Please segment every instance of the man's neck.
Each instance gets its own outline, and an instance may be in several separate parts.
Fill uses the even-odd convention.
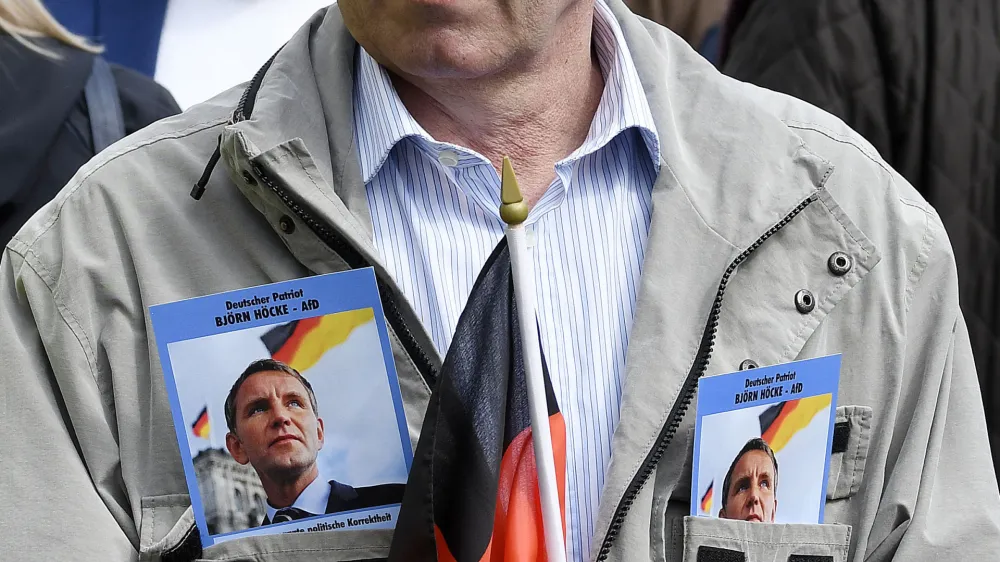
[[[576,9],[563,17],[561,27],[542,51],[527,57],[513,68],[477,78],[425,78],[392,75],[393,83],[403,103],[417,122],[437,140],[471,148],[489,159],[496,169],[500,171],[503,155],[510,157],[517,173],[520,187],[529,205],[536,203],[554,179],[554,164],[574,151],[585,140],[603,91],[604,82],[596,56],[591,48],[593,20],[593,3],[581,2]]]
[[[315,463],[310,468],[296,475],[291,476],[285,475],[285,478],[274,478],[264,475],[259,475],[266,494],[268,503],[273,507],[279,509],[291,506],[305,489],[319,476],[318,468]]]

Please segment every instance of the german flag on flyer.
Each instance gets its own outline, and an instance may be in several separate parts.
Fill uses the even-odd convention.
[[[209,439],[210,435],[210,428],[208,406],[206,405],[198,415],[192,425],[192,431],[194,435],[202,439]]]
[[[822,523],[835,422],[841,355],[824,357],[706,377],[699,380],[692,479],[692,515],[765,523]]]
[[[434,560],[441,562],[534,562],[547,560],[529,411],[527,386],[515,306],[509,253],[506,240],[502,240],[481,271],[458,325],[427,409],[389,555],[389,561]],[[565,428],[542,357],[561,513],[565,522]]]

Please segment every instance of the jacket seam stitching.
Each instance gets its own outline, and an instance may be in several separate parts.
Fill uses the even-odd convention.
[[[890,168],[875,155],[868,151],[867,148],[858,143],[855,139],[842,135],[815,123],[787,119],[782,121],[790,128],[797,129],[811,130],[825,136],[833,141],[848,145],[856,149],[867,158],[887,172],[891,178],[892,173]]]
[[[763,545],[786,546],[796,546],[805,545],[834,547],[839,549],[845,546],[840,542],[827,542],[788,540],[769,541],[765,540],[753,540],[745,538],[739,538],[731,536],[706,533],[700,533],[692,532],[687,535],[693,538],[711,538],[750,544]]]
[[[727,244],[732,250],[737,251],[741,249],[726,237],[708,222],[702,212],[691,198],[687,189],[680,181],[678,177],[670,165],[660,156],[661,169],[665,168],[669,173],[691,207],[703,225]]]
[[[817,124],[788,119],[783,121],[788,127],[795,129],[811,130],[820,134],[836,142],[850,146],[854,148],[873,163],[887,173],[889,184],[898,189],[893,171],[882,159],[875,154],[871,153],[868,149],[849,136],[843,135]],[[898,191],[894,196],[899,202],[918,209],[926,213],[928,212],[927,208],[917,202],[898,194]]]
[[[828,203],[825,199],[821,197],[817,200],[836,221],[856,245],[870,257],[872,255],[872,251],[867,248],[865,243],[858,239],[852,229],[847,226],[842,219],[841,214],[847,215],[843,209],[838,207],[841,213],[836,212]],[[828,196],[832,199],[832,194],[827,191]]]
[[[870,418],[873,411],[869,408],[868,410],[859,410],[855,412],[859,429],[856,449],[853,461],[853,471],[851,484],[849,492],[852,497],[859,491],[863,481],[864,476],[864,472],[867,466],[867,453],[870,447]],[[862,443],[867,441],[868,446],[865,447],[865,455],[861,454]]]
[[[916,258],[907,276],[907,285],[905,293],[905,297],[904,312],[909,312],[915,287],[919,282],[929,262],[928,260],[932,244],[934,238],[932,234],[932,223],[930,214],[925,211],[925,227],[921,243],[921,249]]]
[[[73,334],[85,355],[93,379],[99,390],[100,386],[96,372],[96,360],[90,345],[90,341],[76,317],[62,301],[58,289],[53,281],[49,272],[32,248],[28,247],[21,256],[23,261],[22,267],[27,267],[44,282],[59,313],[60,318]]]
[[[79,190],[90,177],[106,165],[129,153],[166,139],[178,139],[198,133],[226,123],[226,118],[216,118],[212,120],[199,122],[183,129],[164,133],[134,144],[123,147],[98,163],[83,176],[70,183],[66,194],[60,202],[58,207],[48,221],[30,241],[19,241],[27,247],[31,247],[54,226],[59,219],[63,208],[67,203]]]
[[[260,555],[268,555],[288,553],[299,553],[316,552],[320,553],[327,552],[346,552],[359,551],[363,552],[372,549],[386,550],[388,546],[367,545],[369,546],[341,547],[307,548],[286,548],[274,550],[254,550],[253,557],[255,558]],[[235,554],[215,559],[220,561],[231,560],[241,560],[246,559],[246,554]]]
[[[912,207],[921,211],[927,214],[928,210],[925,205],[919,204],[921,203],[905,197],[899,196],[899,202],[907,206]]]

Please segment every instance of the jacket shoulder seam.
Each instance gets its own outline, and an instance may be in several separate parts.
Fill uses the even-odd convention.
[[[876,164],[891,176],[893,172],[889,167],[877,154],[872,152],[860,143],[854,138],[834,131],[821,125],[811,122],[805,122],[792,119],[781,119],[787,127],[794,129],[810,130],[823,135],[832,140],[839,143],[848,145],[856,149],[863,155]]]
[[[929,264],[931,251],[935,238],[932,232],[933,228],[933,223],[931,213],[921,207],[914,205],[904,200],[900,200],[906,204],[913,206],[923,211],[925,222],[924,231],[921,238],[921,246],[917,256],[907,276],[907,286],[905,291],[904,304],[904,311],[908,313],[912,302],[912,296],[924,272]]]
[[[68,184],[66,194],[60,201],[58,206],[47,221],[30,241],[20,241],[26,248],[30,248],[55,225],[59,218],[63,208],[69,200],[83,185],[94,174],[108,164],[127,154],[163,140],[183,138],[228,122],[229,117],[219,117],[211,120],[199,122],[184,128],[163,133],[138,142],[134,144],[129,144],[103,158],[82,176]]]
[[[74,336],[81,348],[86,358],[90,373],[95,383],[100,388],[97,372],[97,362],[91,343],[81,325],[73,313],[60,297],[57,285],[38,255],[29,247],[25,247],[22,253],[9,246],[7,250],[18,255],[22,258],[22,266],[31,270],[45,285],[62,321]]]
[[[684,197],[691,206],[699,220],[707,229],[724,242],[733,250],[739,251],[741,249],[720,232],[707,220],[702,211],[693,201],[686,187],[680,181],[678,177],[670,165],[660,156],[661,171],[665,168],[679,188]]]

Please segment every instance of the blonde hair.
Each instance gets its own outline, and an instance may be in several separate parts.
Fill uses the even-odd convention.
[[[0,29],[31,50],[47,56],[58,58],[58,54],[44,48],[31,40],[39,38],[51,38],[78,49],[93,53],[104,51],[102,47],[92,44],[86,39],[69,31],[56,20],[43,5],[40,0],[0,0]]]

